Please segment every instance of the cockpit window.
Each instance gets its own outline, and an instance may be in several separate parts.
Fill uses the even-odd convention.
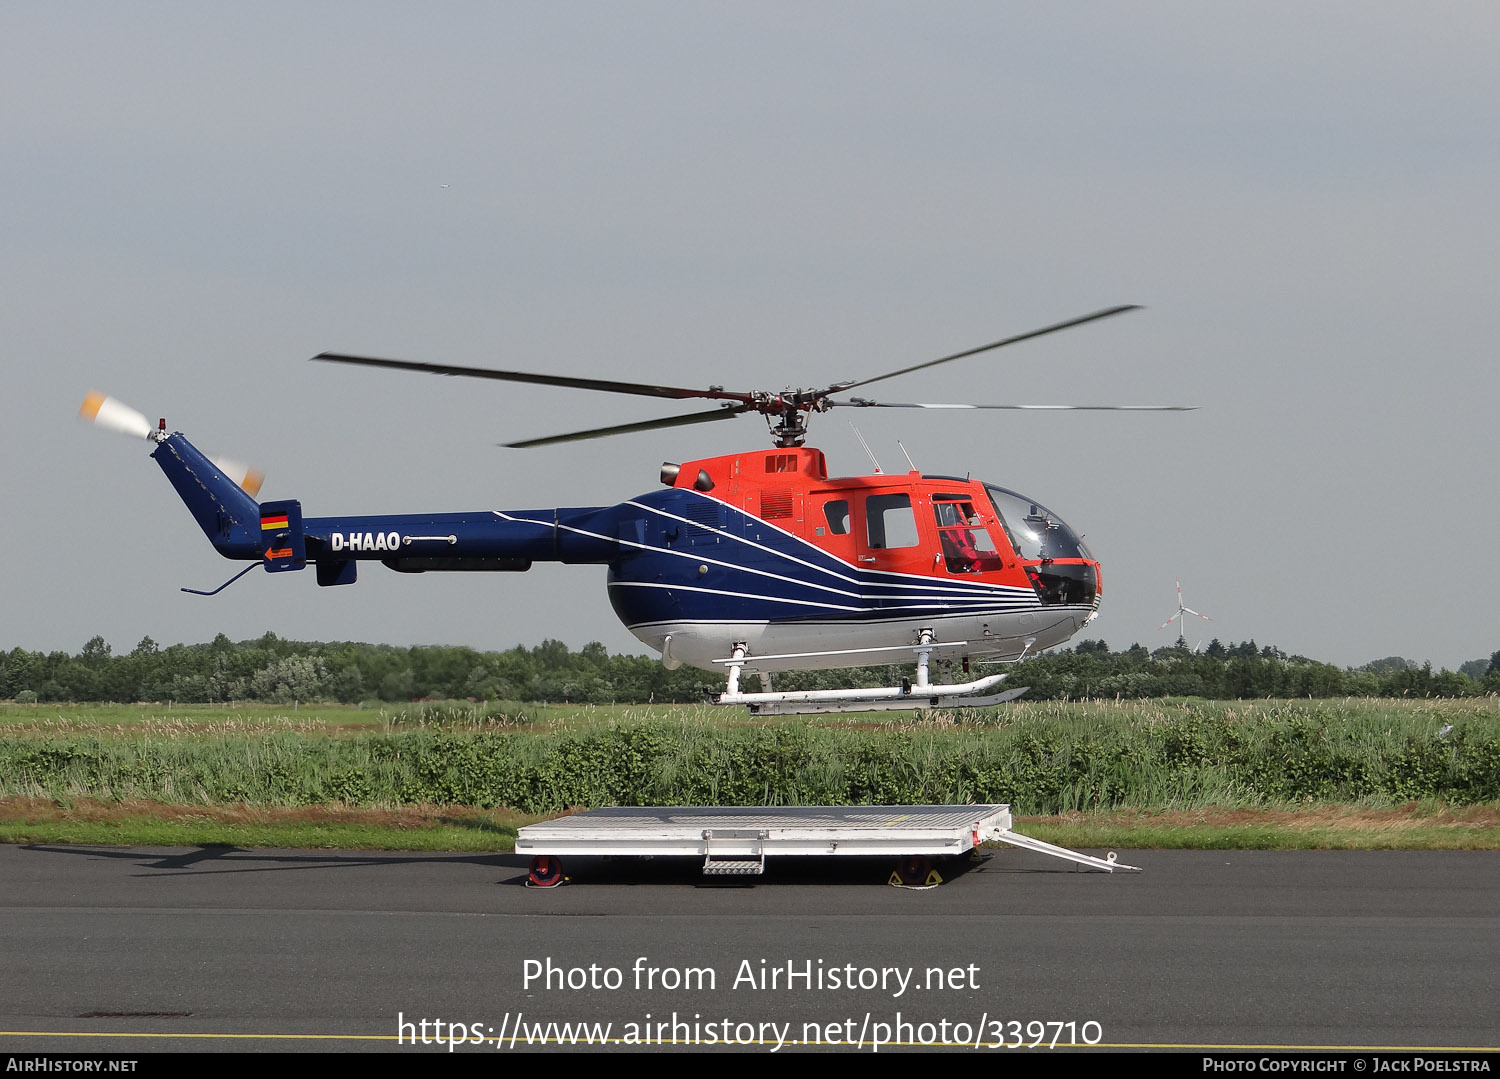
[[[986,484],[986,489],[1013,547],[1024,560],[1093,559],[1079,536],[1061,519],[1039,504],[1017,493]]]
[[[972,573],[1001,569],[1002,562],[994,543],[970,497],[963,495],[940,495],[933,496],[933,506],[944,558],[948,571],[955,573]]]

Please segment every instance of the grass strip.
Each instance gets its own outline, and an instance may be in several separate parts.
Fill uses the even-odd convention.
[[[147,802],[107,803],[82,798],[66,806],[38,798],[0,798],[0,843],[51,843],[120,846],[206,846],[453,851],[512,851],[518,827],[546,818],[507,811],[421,805],[388,811],[344,806],[311,807],[187,806]]]
[[[281,848],[474,852],[511,852],[518,827],[547,817],[500,811],[478,811],[464,807],[412,806],[392,812],[353,808],[184,807],[141,802],[122,804],[80,800],[66,807],[41,799],[0,799],[0,842],[118,846]],[[1359,850],[1500,850],[1500,806],[1456,807],[1414,804],[1393,809],[1329,806],[1309,807],[1301,811],[1210,808],[1192,811],[1135,810],[1017,817],[1016,828],[1023,834],[1074,849]]]

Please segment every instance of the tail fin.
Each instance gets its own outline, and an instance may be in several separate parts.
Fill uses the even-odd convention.
[[[260,508],[255,499],[177,432],[163,439],[152,455],[176,490],[213,546],[226,558],[249,559],[261,557],[260,543],[261,537]]]

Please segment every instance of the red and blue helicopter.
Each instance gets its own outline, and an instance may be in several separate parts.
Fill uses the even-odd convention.
[[[258,565],[275,574],[313,568],[319,586],[353,585],[361,562],[377,562],[397,572],[524,571],[538,561],[606,565],[609,600],[622,623],[670,667],[686,664],[727,674],[727,687],[716,703],[747,706],[756,713],[885,710],[996,704],[1025,691],[992,692],[1004,673],[958,682],[934,681],[931,663],[968,673],[971,663],[1011,662],[1066,641],[1096,617],[1101,593],[1100,565],[1074,529],[1036,500],[975,478],[920,473],[830,476],[823,452],[805,445],[809,417],[838,408],[1187,410],[1185,406],[923,404],[887,402],[847,395],[850,390],[1133,310],[1127,304],[865,379],[776,393],[685,388],[326,353],[318,361],[683,400],[716,400],[712,410],[507,443],[520,448],[722,420],[753,412],[767,417],[772,448],[662,466],[661,488],[613,506],[306,518],[297,499],[257,502],[258,475],[206,457],[185,438],[113,399],[91,392],[80,414],[100,425],[153,441],[156,460],[220,555],[252,564],[215,593]],[[776,692],[769,683],[775,672],[913,662],[915,676],[882,688]],[[764,689],[752,692],[740,688],[743,674],[760,674]]]

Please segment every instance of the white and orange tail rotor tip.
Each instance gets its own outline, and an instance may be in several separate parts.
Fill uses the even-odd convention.
[[[165,437],[165,432],[153,427],[143,414],[111,397],[91,390],[84,400],[79,411],[80,418],[105,429],[144,439],[160,440]],[[264,472],[227,458],[217,458],[212,461],[226,476],[253,498],[257,495],[264,481]]]
[[[154,429],[144,415],[117,400],[96,391],[90,391],[80,407],[79,417],[100,427],[138,438],[151,438]]]
[[[230,480],[238,485],[253,498],[258,495],[265,477],[263,472],[230,459],[229,458],[211,458],[214,465],[220,469]]]

